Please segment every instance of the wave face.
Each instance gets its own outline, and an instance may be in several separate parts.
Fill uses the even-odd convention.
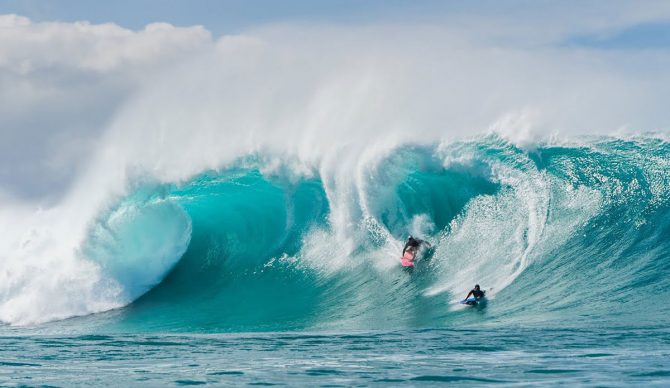
[[[459,324],[483,324],[602,325],[656,325],[667,321],[668,307],[659,301],[670,294],[670,202],[670,145],[655,138],[618,139],[604,138],[565,145],[541,145],[522,149],[494,135],[474,140],[445,144],[401,146],[357,171],[343,169],[335,174],[320,171],[292,172],[290,160],[254,155],[221,170],[205,172],[180,184],[137,184],[135,190],[102,216],[90,230],[84,254],[99,264],[105,274],[122,287],[125,300],[135,301],[116,313],[99,315],[106,326],[126,330],[225,331],[270,330],[318,330],[438,327]],[[432,243],[411,275],[400,268],[398,258],[407,234],[419,235]],[[476,282],[489,289],[490,303],[482,310],[463,309],[454,304]]]

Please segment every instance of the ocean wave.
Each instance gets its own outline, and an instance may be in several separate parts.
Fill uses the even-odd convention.
[[[422,327],[474,322],[550,322],[561,325],[577,321],[654,323],[668,311],[662,306],[647,307],[649,296],[667,295],[670,285],[668,281],[668,157],[670,146],[657,138],[601,138],[559,145],[543,144],[523,149],[494,135],[471,140],[429,145],[403,144],[351,171],[313,170],[296,173],[291,160],[255,154],[221,169],[206,171],[183,182],[157,184],[139,180],[117,204],[99,215],[88,231],[82,254],[88,261],[98,264],[104,277],[122,289],[116,295],[122,306],[132,302],[113,322],[134,329],[228,331],[261,330]],[[416,235],[432,243],[411,275],[400,269],[398,257],[408,234]],[[480,316],[456,307],[455,302],[476,282],[483,286],[492,300]]]

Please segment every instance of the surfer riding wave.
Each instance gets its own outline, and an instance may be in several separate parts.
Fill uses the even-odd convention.
[[[416,238],[410,235],[403,249],[401,260],[401,264],[404,268],[408,269],[412,269],[414,266],[414,262],[416,258],[418,251],[422,244],[429,245],[426,241]]]

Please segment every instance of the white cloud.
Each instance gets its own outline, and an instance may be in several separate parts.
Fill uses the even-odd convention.
[[[0,131],[0,188],[19,196],[30,197],[58,194],[71,180],[91,149],[92,144],[114,112],[144,77],[155,73],[158,69],[196,53],[211,45],[210,33],[201,27],[178,28],[164,23],[152,24],[140,31],[131,31],[113,24],[93,25],[86,23],[33,23],[29,19],[15,15],[0,15],[0,115],[2,119]]]
[[[86,71],[109,72],[115,70],[127,71],[130,67],[159,65],[181,57],[187,53],[200,49],[211,42],[211,34],[201,26],[180,28],[164,23],[149,24],[142,31],[132,31],[111,23],[95,25],[86,22],[68,23],[47,22],[43,23],[33,23],[29,19],[15,15],[0,15],[0,27],[3,31],[0,35],[0,66],[5,70],[13,71],[21,75],[27,75],[43,69],[64,67]]]

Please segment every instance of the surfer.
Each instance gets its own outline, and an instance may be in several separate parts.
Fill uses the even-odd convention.
[[[410,235],[407,242],[404,247],[402,252],[403,256],[405,255],[406,251],[410,250],[414,252],[414,255],[418,250],[419,248],[422,243],[425,243],[425,241],[421,240]]]
[[[412,236],[409,236],[408,240],[403,249],[402,254],[401,261],[401,265],[406,269],[411,271],[414,266],[414,261],[418,252],[420,246],[423,244],[429,245],[428,243]]]
[[[485,295],[485,291],[481,290],[479,284],[475,285],[474,289],[470,290],[470,291],[464,300],[466,300],[472,295],[475,299],[477,301],[481,300]]]

